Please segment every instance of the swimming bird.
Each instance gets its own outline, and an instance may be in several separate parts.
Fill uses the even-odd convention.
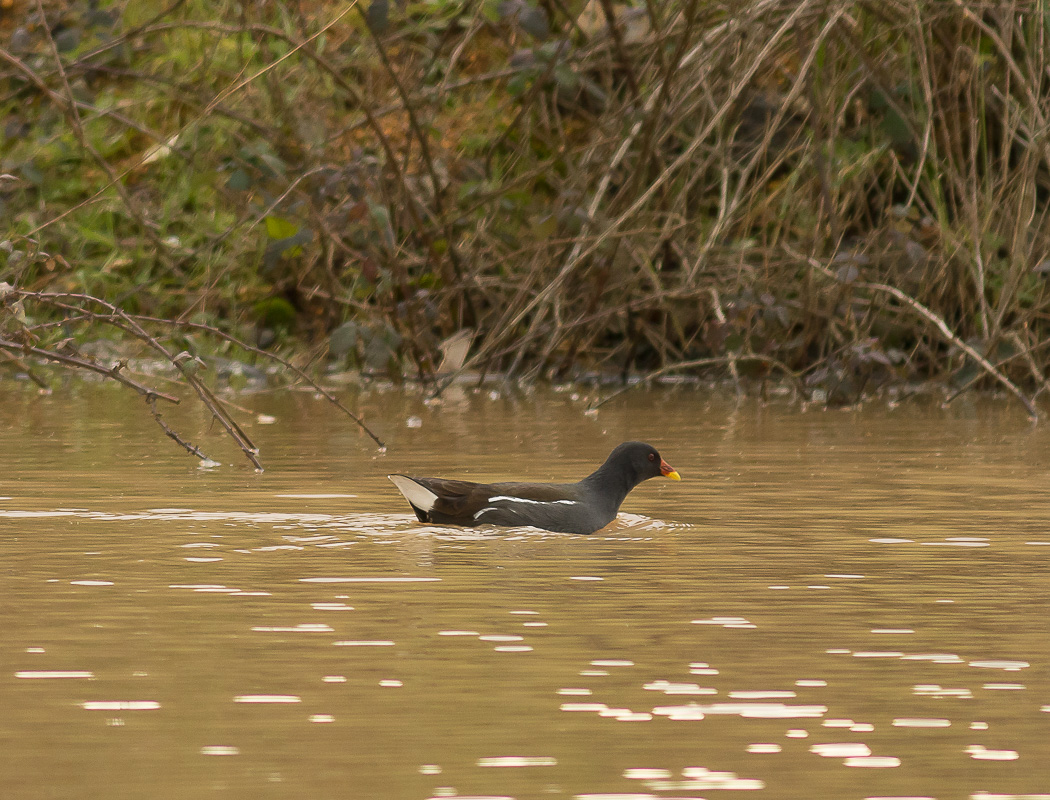
[[[420,522],[474,527],[479,525],[528,526],[559,532],[590,534],[610,523],[629,492],[642,481],[661,475],[676,481],[682,480],[679,473],[663,460],[655,448],[643,442],[626,442],[616,447],[604,463],[593,473],[576,483],[542,483],[508,482],[485,484],[449,479],[417,477],[395,474],[388,476],[409,503]]]

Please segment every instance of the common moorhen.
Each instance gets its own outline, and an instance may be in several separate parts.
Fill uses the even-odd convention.
[[[408,501],[421,522],[473,527],[478,525],[529,526],[558,532],[591,534],[611,522],[628,493],[642,481],[661,475],[677,481],[681,479],[679,473],[666,463],[651,445],[640,442],[626,442],[615,448],[602,466],[578,483],[559,484],[512,482],[485,484],[436,478],[411,477],[398,474],[388,476]]]

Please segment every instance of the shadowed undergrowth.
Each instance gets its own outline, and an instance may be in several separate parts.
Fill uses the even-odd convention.
[[[832,402],[852,402],[881,384],[928,379],[1007,388],[1028,406],[1047,387],[1050,160],[1050,19],[1032,3],[773,0],[620,4],[475,0],[387,3],[43,2],[16,2],[0,26],[0,173],[0,279],[14,287],[0,299],[0,338],[18,359],[77,345],[119,325],[98,307],[62,308],[54,294],[94,295],[128,315],[159,320],[148,335],[176,350],[210,347],[245,359],[262,357],[237,343],[283,354],[304,370],[314,363],[432,379],[448,336],[474,332],[464,369],[528,378],[682,371],[731,375],[741,385],[775,375]]]

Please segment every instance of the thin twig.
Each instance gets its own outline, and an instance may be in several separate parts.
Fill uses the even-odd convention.
[[[159,391],[126,377],[122,372],[123,364],[119,363],[112,367],[104,367],[91,361],[73,356],[69,356],[33,346],[0,339],[0,349],[13,353],[22,353],[58,363],[96,373],[125,385],[147,398],[154,397],[175,404],[180,402],[179,398]]]
[[[134,218],[142,232],[153,245],[159,258],[166,267],[171,268],[172,264],[168,255],[168,248],[158,235],[156,224],[149,220],[124,186],[122,178],[92,144],[88,140],[81,124],[77,103],[68,79],[57,45],[54,40],[46,15],[42,0],[37,0],[38,13],[44,22],[42,28],[45,32],[51,53],[65,93],[64,96],[48,90],[49,97],[58,103],[60,109],[65,115],[80,146],[105,173],[109,179],[109,185],[116,190],[129,214]]]
[[[743,396],[743,390],[737,366],[737,356],[733,353],[728,353],[727,356],[729,360],[728,364],[730,372],[734,381],[735,390],[738,399]],[[716,318],[721,325],[725,326],[727,321],[723,311],[719,294],[717,288],[713,287],[709,291],[712,299],[713,308]]]
[[[780,361],[772,357],[759,354],[739,354],[732,356],[722,356],[698,359],[674,363],[653,371],[642,377],[636,382],[621,388],[604,398],[600,401],[589,406],[589,410],[596,410],[610,401],[634,388],[662,375],[687,369],[717,365],[727,365],[742,361],[757,361],[767,364],[780,370],[793,382],[798,392],[802,394],[802,386],[795,372]]]
[[[102,299],[89,295],[75,295],[71,293],[70,297],[105,308],[110,314],[100,316],[101,320],[124,330],[144,342],[152,349],[159,353],[182,374],[183,378],[194,390],[201,400],[241,449],[245,456],[259,471],[263,469],[258,457],[258,450],[225,408],[222,402],[195,377],[194,370],[187,367],[185,363],[189,359],[180,359],[165,347],[139,323],[116,306]],[[19,295],[24,296],[30,293],[18,290]],[[114,370],[112,377],[116,377],[120,373]],[[73,307],[78,311],[85,311],[80,307]],[[55,303],[61,305],[60,301],[54,299]]]
[[[1009,390],[1024,406],[1031,420],[1038,420],[1039,412],[1032,400],[1025,395],[1012,381],[969,344],[957,336],[942,318],[918,301],[896,288],[885,284],[858,281],[851,284],[856,288],[877,291],[890,295],[913,310],[933,325],[947,341],[961,350],[972,359],[989,375]],[[837,280],[835,274],[814,258],[804,255],[784,243],[783,249],[791,257],[803,262],[833,280]]]
[[[30,298],[51,304],[65,311],[79,311],[84,313],[86,318],[98,320],[118,325],[124,330],[140,338],[136,332],[120,323],[127,321],[132,321],[141,325],[155,325],[179,329],[200,331],[216,337],[246,351],[279,364],[305,382],[348,417],[383,450],[386,444],[367,426],[361,418],[346,407],[338,398],[315,381],[304,371],[283,357],[250,344],[213,326],[180,319],[171,320],[149,316],[129,314],[125,312],[102,314],[84,311],[83,307],[63,302],[63,299],[74,299],[84,302],[97,299],[86,295],[75,293],[56,293],[19,291],[21,298]]]
[[[146,400],[153,418],[162,429],[166,435],[192,455],[198,458],[203,462],[210,462],[213,461],[196,446],[180,437],[178,433],[165,423],[156,407],[156,397],[147,397]]]

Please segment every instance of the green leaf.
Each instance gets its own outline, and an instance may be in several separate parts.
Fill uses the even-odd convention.
[[[518,18],[518,24],[525,31],[534,37],[541,40],[545,39],[549,34],[549,24],[547,14],[545,10],[536,6],[529,5],[521,9]]]
[[[393,247],[395,243],[395,238],[391,223],[391,218],[389,210],[386,207],[374,202],[370,198],[366,198],[366,202],[375,227],[379,235],[387,246]]]
[[[574,71],[569,67],[564,65],[557,65],[554,70],[554,77],[555,81],[559,87],[568,91],[575,91],[579,88],[580,82],[578,77]]]
[[[531,78],[523,73],[520,73],[510,78],[507,84],[507,91],[513,97],[519,97],[525,94],[531,83]]]
[[[894,145],[899,146],[911,142],[912,138],[906,121],[895,111],[888,108],[880,125],[882,131]]]
[[[236,168],[231,174],[227,182],[227,188],[237,191],[245,191],[251,188],[253,183],[251,178],[244,169]]]
[[[389,0],[372,0],[368,7],[366,14],[367,23],[372,30],[378,35],[384,35],[389,29]]]
[[[341,325],[331,332],[329,348],[333,356],[339,357],[343,356],[356,346],[359,336],[357,323],[350,321]]]
[[[295,322],[297,315],[295,307],[287,300],[281,297],[270,297],[256,303],[254,309],[259,324],[269,328],[287,330],[291,329]]]
[[[294,236],[299,230],[299,226],[292,222],[284,218],[274,215],[270,215],[265,218],[265,224],[268,237],[274,240],[286,239]]]
[[[545,240],[551,238],[557,233],[558,225],[558,219],[552,214],[534,222],[532,228],[533,233],[536,239],[541,240]]]

